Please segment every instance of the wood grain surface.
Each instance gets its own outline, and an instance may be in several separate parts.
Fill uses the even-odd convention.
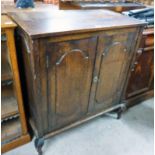
[[[42,37],[63,35],[68,34],[72,34],[84,32],[92,32],[111,29],[125,27],[129,27],[138,25],[142,25],[145,23],[138,20],[121,15],[121,14],[106,10],[65,10],[67,11],[59,10],[52,10],[54,11],[50,11],[44,12],[46,11],[38,12],[20,12],[22,13],[15,12],[9,13],[9,14],[13,20],[15,20],[18,24],[30,37],[35,38]]]

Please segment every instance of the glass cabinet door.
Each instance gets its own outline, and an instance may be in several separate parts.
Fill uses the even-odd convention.
[[[7,38],[5,34],[6,33],[2,33],[1,38],[1,123],[2,127],[1,128],[2,132],[1,139],[2,141],[2,145],[16,138],[21,135],[21,130],[22,132],[19,116],[18,105],[16,95],[15,86],[14,88],[13,72],[12,72],[10,60],[9,55],[9,51],[7,47]]]

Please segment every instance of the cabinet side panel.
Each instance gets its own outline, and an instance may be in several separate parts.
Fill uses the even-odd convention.
[[[34,126],[38,129],[37,134],[39,134],[41,137],[41,130],[40,121],[41,123],[39,108],[37,101],[36,86],[36,81],[35,83],[36,78],[34,66],[34,62],[35,60],[33,54],[34,51],[33,50],[32,40],[29,39],[29,38],[23,31],[19,30],[18,33],[17,45],[20,61],[20,68],[21,72],[22,84],[24,89],[23,90],[24,97],[26,110],[27,110],[27,115],[31,121],[32,121]]]

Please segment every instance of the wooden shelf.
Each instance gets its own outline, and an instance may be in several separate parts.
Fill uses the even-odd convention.
[[[6,86],[4,86],[2,87],[1,98],[1,119],[3,120],[15,115],[16,115],[20,112],[18,112],[18,108],[17,101],[14,95],[13,86],[13,84],[10,85]]]
[[[1,41],[1,51],[2,55],[1,53],[2,59],[1,66],[2,64],[1,71],[1,79],[2,83],[4,81],[12,80],[13,75],[12,74],[11,67],[10,67],[8,55],[6,43],[5,41]]]
[[[136,9],[145,8],[145,6],[143,4],[131,2],[113,2],[113,3],[106,1],[108,2],[92,1],[80,1],[72,0],[68,0],[62,1],[64,0],[59,0],[59,9],[66,10],[79,10],[80,8],[80,10],[84,9],[82,10],[88,9],[86,10],[91,9],[106,9],[114,11],[119,12],[130,10]]]
[[[1,151],[3,153],[13,149],[30,141],[30,136],[29,136],[27,127],[25,114],[24,110],[20,79],[19,75],[18,60],[17,61],[15,42],[14,35],[14,31],[17,25],[6,15],[2,15],[1,18],[1,67],[1,119]]]
[[[12,80],[12,73],[10,67],[8,63],[3,63],[2,61],[2,65],[1,70],[2,68],[1,73],[1,80],[4,81]]]
[[[14,119],[7,121],[3,123],[2,122],[1,131],[2,131],[1,136],[2,145],[3,145],[9,142],[10,141],[11,141],[19,137],[20,135],[21,137],[22,132],[20,120],[21,119],[17,118],[15,119]]]

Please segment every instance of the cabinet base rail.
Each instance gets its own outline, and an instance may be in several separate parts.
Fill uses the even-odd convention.
[[[135,96],[125,100],[123,101],[127,103],[126,104],[127,108],[129,108],[142,102],[143,101],[144,101],[150,98],[154,97],[154,90],[150,90],[150,91],[145,92],[141,94]]]
[[[44,144],[44,140],[56,135],[67,130],[77,126],[81,124],[90,120],[99,116],[101,116],[108,113],[112,112],[116,112],[117,116],[117,120],[118,119],[120,118],[123,111],[125,111],[126,107],[126,105],[122,103],[123,104],[120,104],[108,109],[94,115],[90,116],[89,116],[86,118],[82,120],[76,122],[63,128],[57,130],[49,133],[42,137],[38,137],[37,135],[37,139],[36,137],[34,144],[35,142],[35,147],[38,153],[38,155],[43,155],[42,148]],[[32,128],[34,128],[34,125],[32,125]],[[32,124],[31,120],[30,123]],[[36,131],[35,129],[34,131]]]

